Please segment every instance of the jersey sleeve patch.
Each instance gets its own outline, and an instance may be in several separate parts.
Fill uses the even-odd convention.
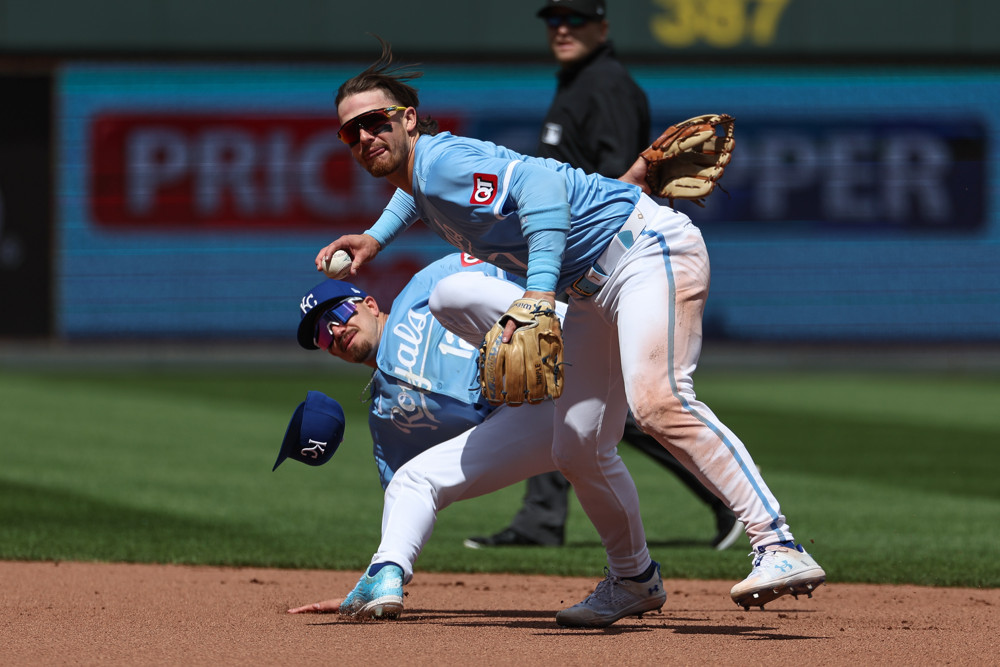
[[[492,204],[496,196],[498,188],[498,176],[493,174],[474,173],[473,178],[473,189],[469,204],[478,205],[488,205]]]

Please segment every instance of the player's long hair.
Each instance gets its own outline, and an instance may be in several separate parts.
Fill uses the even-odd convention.
[[[346,81],[339,88],[334,102],[338,106],[344,98],[370,90],[381,89],[398,104],[415,108],[419,107],[418,90],[406,82],[422,77],[424,72],[419,71],[416,64],[392,66],[393,60],[391,45],[377,35],[372,35],[381,43],[382,51],[380,58],[361,73]],[[438,131],[438,122],[427,115],[421,119],[418,115],[417,130],[419,134],[435,135]]]

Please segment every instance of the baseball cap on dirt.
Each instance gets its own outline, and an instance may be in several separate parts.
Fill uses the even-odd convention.
[[[343,410],[338,402],[319,391],[308,391],[306,399],[295,410],[287,428],[278,457],[272,469],[273,472],[287,457],[314,466],[325,464],[333,455],[342,441],[345,428],[345,418]]]
[[[318,349],[314,342],[314,337],[317,318],[330,307],[341,301],[351,298],[363,298],[368,295],[362,290],[349,282],[332,279],[328,279],[313,287],[300,301],[300,321],[297,332],[298,345],[306,349]]]
[[[606,16],[606,8],[604,0],[547,0],[546,5],[535,15],[545,18],[553,9],[567,9],[592,19],[604,19]]]

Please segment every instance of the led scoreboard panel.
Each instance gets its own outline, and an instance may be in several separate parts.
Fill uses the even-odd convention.
[[[709,336],[756,340],[1000,340],[1000,218],[996,209],[1000,76],[985,70],[708,67],[686,76],[646,65],[631,69],[652,103],[654,130],[704,112],[724,112],[735,116],[737,144],[732,165],[705,208],[679,203],[705,233],[712,259],[713,278],[705,328]],[[286,338],[297,319],[298,297],[322,278],[311,263],[318,249],[341,234],[361,232],[378,216],[393,190],[359,168],[336,136],[333,91],[367,63],[338,65],[68,65],[59,72],[57,90],[56,328],[63,337],[137,336]],[[551,66],[493,66],[428,64],[420,81],[421,113],[436,117],[444,130],[489,140],[531,154],[555,86]],[[359,284],[388,301],[414,271],[452,248],[418,223],[362,271]]]

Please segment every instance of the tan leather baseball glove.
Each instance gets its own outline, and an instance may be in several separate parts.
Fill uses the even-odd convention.
[[[648,164],[646,182],[654,196],[667,198],[672,206],[675,199],[690,199],[700,206],[704,206],[704,198],[710,195],[731,159],[734,142],[734,118],[725,114],[709,114],[691,118],[668,128],[640,155]]]
[[[561,395],[563,386],[562,365],[563,344],[560,323],[552,304],[544,300],[521,298],[514,302],[487,334],[480,350],[480,383],[483,396],[493,405],[506,404],[514,406],[557,398]],[[518,325],[508,343],[502,343],[502,335],[507,322],[514,319]]]

